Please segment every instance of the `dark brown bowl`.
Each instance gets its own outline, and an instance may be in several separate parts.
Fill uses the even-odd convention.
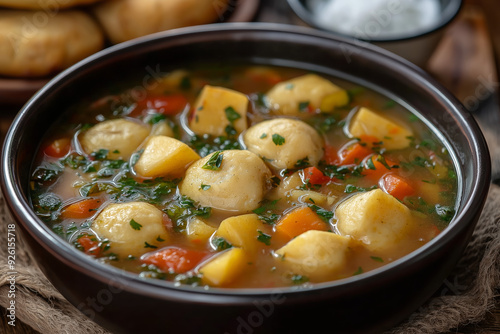
[[[11,211],[41,269],[53,284],[66,298],[91,319],[114,332],[147,333],[167,332],[204,333],[305,333],[332,332],[362,333],[379,332],[395,325],[407,317],[437,290],[460,257],[471,236],[487,195],[490,177],[490,160],[484,139],[474,119],[457,100],[424,72],[403,59],[372,46],[357,47],[352,41],[313,30],[266,24],[220,24],[165,32],[112,47],[81,62],[54,78],[25,105],[15,120],[6,138],[2,158],[2,189]],[[98,262],[75,249],[60,238],[39,220],[31,208],[28,192],[31,166],[42,137],[55,119],[71,105],[91,92],[128,77],[128,73],[137,73],[146,83],[168,67],[201,61],[283,65],[302,68],[340,77],[374,89],[414,110],[444,142],[453,159],[459,180],[457,212],[449,227],[427,244],[410,254],[381,268],[346,279],[315,285],[311,288],[251,289],[234,290],[214,288],[207,290],[156,280],[149,280]]]

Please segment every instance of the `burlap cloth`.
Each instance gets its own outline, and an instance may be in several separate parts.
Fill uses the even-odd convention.
[[[470,243],[456,268],[445,281],[434,297],[414,313],[407,321],[391,331],[391,333],[440,333],[462,325],[480,321],[494,305],[500,283],[500,187],[492,185],[485,208],[481,216]],[[16,243],[16,270],[18,274],[16,280],[16,319],[42,333],[69,333],[73,334],[88,333],[99,334],[108,332],[84,316],[61,295],[42,274],[25,248],[23,240],[18,239]],[[7,224],[14,222],[7,211],[4,200],[0,193],[0,230],[2,241],[0,251],[0,305],[6,309],[9,302],[8,296],[7,257]],[[1,321],[6,321],[4,314]]]

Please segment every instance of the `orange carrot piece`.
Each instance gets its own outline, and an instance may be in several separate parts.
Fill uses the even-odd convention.
[[[102,204],[102,200],[97,198],[89,198],[69,205],[62,210],[61,214],[63,218],[78,219],[83,219],[91,217],[100,206]]]
[[[325,175],[317,168],[313,166],[314,167],[308,167],[303,170],[303,179],[304,181],[308,181],[312,185],[322,185],[330,181],[329,177]]]
[[[71,140],[68,138],[61,138],[55,140],[48,146],[44,149],[44,153],[49,156],[52,157],[56,158],[60,158],[64,156],[69,152],[71,145]]]
[[[384,158],[385,164],[377,160],[378,155],[374,155],[370,156],[364,160],[363,164],[365,168],[362,173],[366,178],[375,183],[378,183],[380,179],[384,174],[388,173],[391,169],[386,166],[387,165],[390,167],[397,164],[388,159]]]
[[[339,153],[340,160],[342,165],[358,164],[367,156],[373,153],[373,152],[370,148],[359,143],[356,143],[346,148],[341,150]]]
[[[381,185],[384,190],[389,194],[402,201],[405,197],[413,195],[415,192],[414,188],[411,186],[409,181],[398,175],[392,174],[385,174],[381,180]]]
[[[294,209],[281,218],[275,226],[275,232],[289,240],[309,230],[329,231],[329,226],[309,207],[305,206]]]
[[[91,235],[86,234],[81,236],[77,239],[77,241],[81,246],[82,247],[84,252],[89,255],[99,256],[101,254],[102,250],[100,246],[99,241],[96,237]]]
[[[164,272],[168,272],[172,271],[176,273],[184,273],[193,269],[204,259],[205,259],[210,252],[205,252],[176,247],[168,247],[155,252],[147,254],[141,258],[143,263],[154,265]]]

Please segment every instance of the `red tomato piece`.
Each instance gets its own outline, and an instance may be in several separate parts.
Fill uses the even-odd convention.
[[[129,116],[134,117],[141,115],[145,111],[149,110],[153,110],[159,113],[166,115],[174,115],[179,113],[183,111],[186,106],[188,102],[184,96],[179,94],[174,94],[176,95],[156,96],[147,98],[138,102],[133,110],[129,114]]]
[[[44,149],[44,153],[48,156],[56,158],[60,158],[66,155],[69,151],[71,147],[71,140],[68,138],[62,138],[54,140],[49,146],[48,146]]]

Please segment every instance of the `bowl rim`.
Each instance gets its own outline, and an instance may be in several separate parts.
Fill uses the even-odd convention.
[[[23,197],[23,190],[27,185],[20,186],[16,179],[15,161],[17,156],[16,139],[23,132],[22,125],[28,121],[30,110],[36,107],[40,100],[67,80],[73,73],[95,65],[106,59],[140,47],[145,44],[168,40],[183,39],[195,36],[223,32],[238,34],[249,32],[262,34],[271,32],[292,36],[299,35],[320,40],[344,43],[353,47],[360,47],[351,39],[337,36],[309,28],[267,23],[222,23],[210,25],[182,28],[155,34],[119,44],[99,52],[79,62],[56,76],[29,100],[15,118],[5,138],[2,153],[1,165],[3,172],[1,176],[1,187],[11,212],[36,241],[50,253],[68,266],[105,284],[109,284],[110,279],[116,281],[129,291],[160,298],[177,298],[185,300],[187,295],[192,301],[219,303],[226,303],[229,298],[233,304],[246,303],[237,297],[248,296],[255,298],[259,296],[267,296],[278,291],[286,295],[317,290],[349,287],[364,289],[367,279],[379,283],[392,276],[397,269],[407,267],[414,262],[419,263],[456,235],[474,219],[473,214],[482,208],[489,186],[490,172],[489,155],[484,137],[473,117],[457,99],[434,79],[418,67],[402,58],[371,44],[361,46],[365,53],[376,54],[393,62],[395,66],[412,72],[431,87],[436,94],[454,107],[456,117],[462,124],[470,135],[476,158],[473,164],[478,173],[472,176],[474,181],[469,198],[464,198],[464,208],[452,221],[447,229],[425,245],[395,261],[373,270],[348,278],[317,284],[303,289],[295,288],[251,288],[243,289],[221,288],[211,288],[205,291],[202,287],[179,286],[172,282],[142,278],[138,275],[101,263],[77,250],[53,232],[34,214],[29,203]],[[224,296],[224,300],[213,298]]]
[[[359,38],[355,36],[328,28],[318,23],[309,9],[304,6],[303,2],[308,0],[287,0],[288,4],[296,15],[307,24],[316,29],[345,37],[358,39],[367,42],[376,43],[393,44],[423,37],[434,33],[448,25],[459,13],[463,5],[463,0],[450,0],[450,4],[445,9],[440,17],[439,22],[426,29],[417,30],[416,32],[408,33],[398,36],[382,38]]]

